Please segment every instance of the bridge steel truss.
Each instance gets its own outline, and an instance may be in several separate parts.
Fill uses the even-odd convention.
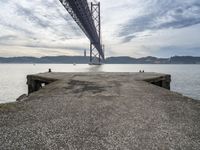
[[[98,3],[91,3],[91,8],[90,8],[88,3],[87,0],[60,0],[60,1],[65,8],[69,13],[85,34],[89,39],[90,41],[90,63],[97,63],[97,60],[99,64],[101,60],[104,59],[104,53],[101,42],[101,26],[100,7],[100,2]],[[97,53],[94,52],[96,51]]]

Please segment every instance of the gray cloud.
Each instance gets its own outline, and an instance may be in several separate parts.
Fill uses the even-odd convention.
[[[28,9],[16,4],[17,8],[16,11],[18,15],[23,16],[29,20],[29,21],[38,25],[41,27],[45,28],[48,27],[49,23],[49,21],[40,19],[40,18],[35,15],[33,10]]]
[[[4,36],[0,36],[0,43],[3,41],[13,40],[17,38],[16,36],[10,35],[6,35]]]
[[[39,35],[42,30],[49,34],[52,34],[54,39],[51,39],[51,41],[63,40],[70,39],[73,37],[77,37],[81,38],[85,37],[82,35],[84,35],[76,24],[64,8],[60,3],[60,2],[56,0],[52,1],[44,1],[42,0],[37,2],[33,2],[34,3],[33,7],[25,7],[22,3],[18,3],[14,1],[12,2],[7,3],[7,6],[5,2],[4,4],[3,2],[4,6],[2,4],[0,7],[3,7],[10,6],[15,14],[10,14],[10,16],[16,17],[24,21],[20,22],[15,22],[15,18],[12,20],[9,19],[8,22],[5,18],[1,19],[0,17],[0,25],[1,25],[5,28],[16,33],[22,34],[23,33],[27,40],[33,39],[34,40],[40,40],[42,36]],[[6,44],[6,40],[4,40],[5,45]],[[47,12],[43,11],[47,9]],[[29,4],[32,5],[32,2]],[[48,40],[49,36],[47,39]]]
[[[51,15],[52,16],[46,15],[45,14],[45,19],[46,17],[49,21],[49,25],[52,30],[57,34],[61,36],[63,36],[68,39],[70,37],[66,37],[66,32],[64,31],[73,32],[74,35],[75,33],[75,36],[83,36],[83,34],[82,32],[71,17],[65,9],[58,0],[53,0],[55,1],[42,1],[41,3],[45,6],[48,11],[52,12]],[[59,17],[59,21],[63,23],[61,24],[60,22],[59,26],[55,26],[55,24],[58,25],[54,20],[57,20]],[[67,29],[72,28],[69,30]]]
[[[166,47],[162,47],[160,48],[156,51],[152,53],[154,56],[163,57],[170,57],[175,55],[190,56],[199,56],[200,54],[200,47],[184,47],[172,46],[168,46]]]
[[[134,38],[136,37],[135,34],[146,31],[151,30],[156,30],[170,28],[176,28],[174,29],[188,27],[200,23],[200,3],[198,2],[188,3],[180,2],[176,0],[174,1],[170,0],[167,0],[163,1],[154,1],[153,6],[149,6],[153,8],[149,10],[147,10],[148,13],[146,13],[136,18],[130,19],[126,24],[122,25],[121,30],[118,35],[119,37],[123,37],[123,41],[121,42],[129,42]]]
[[[63,46],[59,45],[61,46],[57,45],[52,45],[38,44],[27,44],[22,46],[26,47],[37,48],[53,49],[64,49],[68,50],[66,49],[70,50],[68,49],[72,50],[76,50],[80,51],[81,50],[82,52],[83,48],[82,47],[76,46]]]
[[[199,0],[129,0],[125,1],[111,0],[101,0],[102,12],[102,33],[103,41],[106,46],[106,53],[112,55],[118,55],[143,56],[147,54],[152,53],[157,50],[161,53],[167,55],[167,49],[174,49],[168,52],[175,54],[176,50],[180,52],[186,52],[186,49],[195,46],[199,47],[200,42],[198,37],[200,25],[192,26],[200,23],[200,4]],[[6,47],[11,50],[15,46],[24,53],[26,53],[25,49],[36,50],[41,52],[48,53],[48,52],[44,50],[63,52],[69,50],[74,50],[77,54],[87,47],[87,41],[83,33],[71,17],[58,0],[37,0],[33,1],[5,0],[0,0],[0,51]],[[172,33],[168,33],[166,29],[170,28],[174,29]],[[161,47],[170,46],[171,45],[178,46],[174,48],[169,47],[158,49]],[[183,45],[184,44],[183,48],[179,49],[178,47]],[[14,49],[12,55],[16,55]],[[157,33],[156,30],[163,30]],[[74,40],[66,41],[69,39],[73,39]],[[130,41],[135,38],[137,40]],[[195,53],[194,49],[191,53]],[[27,52],[27,55],[32,54]],[[35,54],[40,56],[40,53]],[[149,36],[148,39],[144,37]],[[158,33],[164,33],[162,35]]]
[[[8,40],[12,40],[17,37],[13,36],[3,36],[1,37],[0,38],[0,44],[3,46],[16,46],[30,48],[35,48],[48,49],[63,50],[70,50],[79,51],[83,51],[84,48],[80,46],[73,46],[57,45],[50,44],[52,45],[50,45],[42,43],[36,43],[20,44],[8,44]],[[4,40],[7,41],[5,44]]]
[[[125,43],[130,42],[132,39],[138,37],[135,35],[129,35],[131,36],[126,36],[124,37],[122,42]]]
[[[0,22],[0,24],[6,28],[7,28],[11,31],[20,32],[18,33],[24,34],[28,36],[33,35],[33,32],[22,27],[20,27],[16,25],[11,24],[6,22]]]

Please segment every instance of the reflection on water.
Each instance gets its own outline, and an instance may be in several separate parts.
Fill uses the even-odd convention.
[[[191,97],[200,100],[200,65],[119,65],[104,65],[98,66],[84,65],[62,64],[38,64],[34,65],[30,64],[0,64],[0,103],[8,102],[13,101],[19,96],[24,93],[27,93],[26,79],[26,75],[30,74],[34,74],[43,72],[47,72],[50,67],[53,72],[139,72],[139,70],[145,70],[145,72],[155,72],[171,74],[172,78],[171,88],[172,90],[183,94],[183,95]]]

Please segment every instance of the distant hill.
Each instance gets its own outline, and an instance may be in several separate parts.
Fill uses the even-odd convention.
[[[137,59],[137,63],[142,64],[169,64],[170,63],[169,59],[170,60],[169,58],[158,58],[150,56],[146,57],[145,57]]]
[[[105,62],[108,64],[169,64],[170,60],[169,62],[170,59],[161,58],[151,57],[153,56],[150,56],[141,58],[123,57],[113,57],[107,58]]]
[[[200,57],[185,56],[174,56],[176,57],[171,57],[170,59],[170,63],[175,64],[200,64]]]
[[[106,59],[105,62],[105,63],[110,64],[133,64],[137,63],[137,59],[130,57],[110,57]]]
[[[75,63],[80,64],[84,64],[88,63],[89,59],[89,57],[77,56],[48,56],[39,58],[33,57],[10,57],[8,58],[0,57],[0,63],[40,63],[47,64],[45,63],[50,63],[54,64],[52,63],[59,64],[57,63],[66,64],[70,64]]]
[[[159,58],[150,56],[141,58],[135,58],[129,57],[123,56],[125,57],[112,57],[106,58],[105,63],[108,64],[200,64],[200,57],[184,56],[176,56],[169,58]],[[33,57],[12,57],[6,58],[4,57],[0,57],[0,63],[25,63],[23,64],[32,63],[39,63],[43,64],[47,63],[56,64],[74,64],[72,63],[81,64],[88,64],[89,62],[89,57],[79,56],[48,56],[39,58]]]

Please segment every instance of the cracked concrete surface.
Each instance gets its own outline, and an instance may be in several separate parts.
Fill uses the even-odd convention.
[[[4,106],[0,106],[0,149],[67,149],[71,150],[76,149],[90,150],[95,149],[123,149],[139,149],[143,150],[158,149],[179,149],[186,150],[199,149],[200,145],[200,101],[191,99],[157,86],[156,86],[141,80],[146,80],[150,78],[160,77],[162,74],[144,73],[146,74],[132,73],[47,73],[37,75],[44,78],[57,79],[53,82],[40,90],[29,95],[28,100],[23,102],[19,102]]]

